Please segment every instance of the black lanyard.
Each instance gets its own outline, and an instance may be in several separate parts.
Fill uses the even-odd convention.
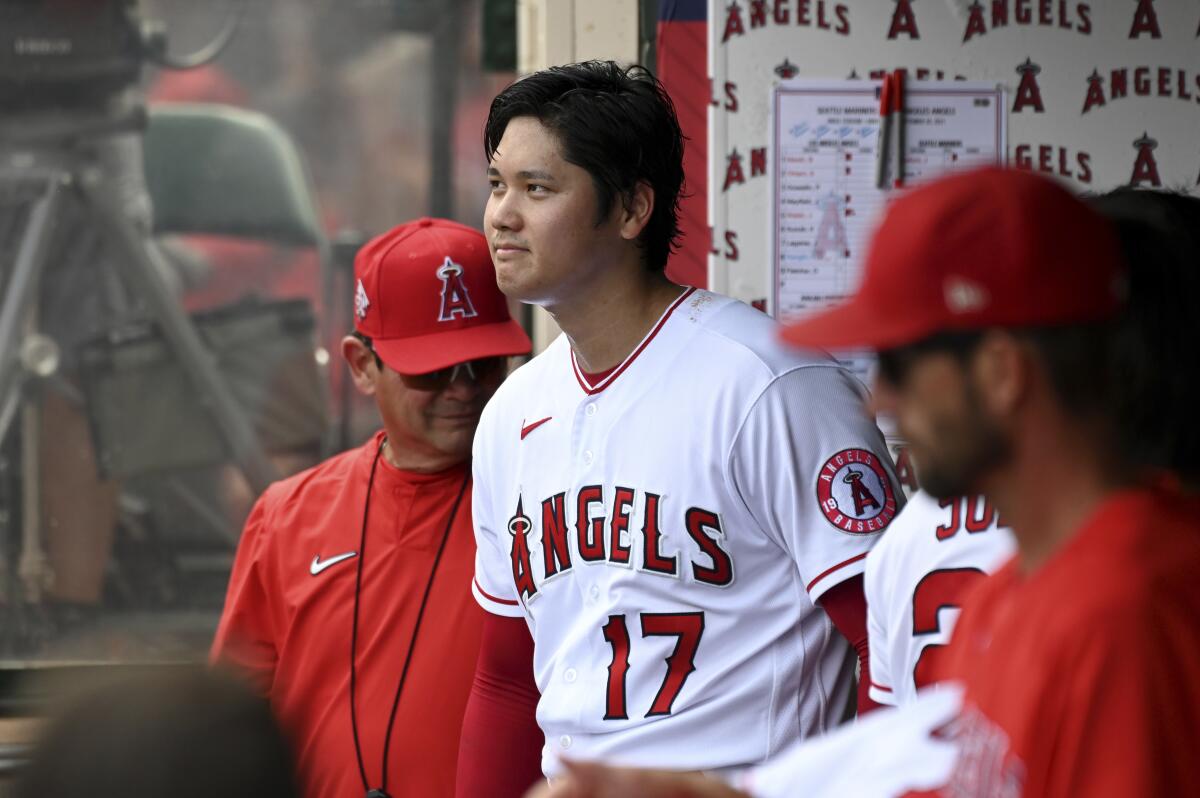
[[[350,655],[350,708],[352,733],[360,776],[367,798],[388,798],[386,791],[388,772],[387,764],[391,737],[397,710],[427,603],[439,564],[471,474],[469,466],[453,505],[420,603],[415,625],[399,680],[388,722],[383,747],[381,785],[379,789],[369,788],[357,727],[355,700],[356,676],[356,650],[361,586],[371,495],[375,473],[387,440],[385,436],[377,449],[370,472],[367,494],[365,499],[356,576]]]

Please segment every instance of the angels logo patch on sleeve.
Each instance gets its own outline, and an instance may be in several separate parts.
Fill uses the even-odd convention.
[[[882,531],[897,513],[897,505],[892,486],[885,469],[877,456],[864,449],[846,449],[832,456],[820,469],[817,480],[817,496],[823,515],[839,530],[853,534],[872,534]]]

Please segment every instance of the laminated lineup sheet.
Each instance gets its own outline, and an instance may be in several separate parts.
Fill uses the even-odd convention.
[[[876,187],[876,151],[881,125],[878,81],[851,80],[839,81],[793,80],[775,86],[773,100],[773,263],[772,314],[786,322],[840,301],[857,289],[866,246],[888,200],[913,185],[950,171],[1004,162],[1006,150],[1004,89],[984,82],[909,82],[905,106],[905,188],[880,189]],[[862,377],[869,364],[865,358],[839,352]],[[892,120],[891,159],[894,163],[898,118]],[[887,182],[890,186],[896,171],[893,164]]]

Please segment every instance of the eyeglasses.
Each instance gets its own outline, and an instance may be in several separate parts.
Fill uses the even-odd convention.
[[[486,383],[500,376],[507,364],[507,358],[502,356],[475,359],[434,371],[420,374],[399,374],[406,387],[414,390],[429,391],[443,391],[459,377],[460,371],[477,384]]]

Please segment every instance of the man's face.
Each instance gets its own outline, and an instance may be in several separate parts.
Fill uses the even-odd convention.
[[[484,230],[496,268],[498,286],[508,297],[529,303],[549,306],[580,294],[590,279],[612,261],[622,244],[614,208],[599,226],[597,200],[592,178],[586,170],[563,160],[559,139],[534,117],[516,117],[508,123],[488,170],[491,192],[485,208]]]
[[[463,461],[470,456],[473,438],[483,408],[501,383],[507,370],[507,358],[479,379],[472,379],[463,367],[445,388],[431,390],[412,387],[404,377],[385,365],[380,370],[372,361],[367,368],[373,383],[375,399],[389,436],[389,445],[418,462],[425,460],[431,463]]]
[[[881,374],[875,390],[875,409],[894,418],[913,458],[921,487],[938,499],[981,492],[981,481],[994,468],[1010,458],[1010,444],[997,423],[983,408],[968,363],[947,351],[932,351],[903,358],[904,366],[890,379]]]

